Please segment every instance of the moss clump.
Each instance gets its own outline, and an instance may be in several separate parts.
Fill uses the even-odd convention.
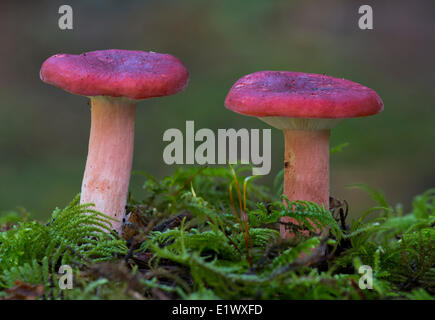
[[[217,298],[226,299],[433,299],[435,292],[435,230],[435,189],[430,190],[414,199],[412,211],[405,215],[400,208],[390,207],[381,194],[362,185],[380,204],[350,223],[345,221],[347,208],[343,202],[334,201],[330,212],[310,202],[291,202],[278,196],[281,183],[278,176],[275,193],[256,184],[253,177],[242,177],[249,168],[239,167],[235,169],[211,168],[177,170],[175,174],[159,181],[145,173],[143,201],[129,200],[122,238],[107,231],[108,217],[78,204],[78,197],[63,210],[55,209],[49,223],[44,224],[10,213],[2,218],[0,230],[0,298],[79,299],[160,299],[164,298],[203,299]],[[279,219],[283,216],[292,216],[298,220],[300,226],[290,226],[296,237],[284,241],[279,238]],[[59,290],[59,266],[69,264],[73,271],[73,290]],[[369,265],[373,271],[373,289],[360,289],[358,285],[361,276],[358,272],[360,265]],[[319,237],[308,220],[314,221],[317,227],[328,226],[329,234]],[[367,215],[378,212],[377,218],[364,222]],[[309,228],[310,238],[301,234],[301,227]]]

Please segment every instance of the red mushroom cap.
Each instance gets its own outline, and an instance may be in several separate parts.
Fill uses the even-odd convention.
[[[42,81],[54,85],[74,94],[89,96],[125,97],[131,99],[143,99],[154,97],[173,95],[183,90],[187,85],[189,74],[179,59],[171,55],[151,52],[110,49],[83,53],[79,55],[67,54],[56,54],[46,60],[41,67],[40,76]]]
[[[295,72],[267,71],[261,71],[244,76],[234,84],[225,100],[225,106],[229,109],[238,113],[258,117],[270,117],[315,118],[335,119],[359,117],[373,115],[384,110],[382,101],[375,91],[352,81],[345,80],[323,75]]]

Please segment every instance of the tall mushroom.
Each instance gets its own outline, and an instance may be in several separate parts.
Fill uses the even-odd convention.
[[[188,72],[179,59],[171,55],[149,52],[111,49],[84,53],[79,55],[67,54],[56,54],[46,60],[41,67],[40,76],[42,81],[51,84],[71,93],[89,97],[91,101],[91,125],[88,154],[81,190],[81,203],[95,203],[95,209],[117,220],[111,226],[119,233],[121,226],[121,222],[124,217],[133,156],[135,111],[138,100],[173,95],[183,90],[187,85],[189,76]]]
[[[262,71],[244,76],[235,83],[226,97],[225,106],[232,111],[245,115],[257,117],[272,126],[283,131],[285,142],[284,167],[284,193],[290,201],[299,200],[312,201],[329,209],[329,144],[330,130],[344,119],[374,115],[384,110],[382,101],[375,91],[359,84],[343,79],[339,79],[324,75],[284,71]],[[281,237],[287,238],[290,234],[281,223]],[[294,219],[286,217],[281,220],[285,223],[297,223]]]

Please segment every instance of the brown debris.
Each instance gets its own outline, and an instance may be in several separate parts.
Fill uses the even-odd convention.
[[[4,300],[35,300],[41,297],[44,293],[44,287],[42,284],[34,285],[23,282],[19,280],[15,280],[15,286],[5,290],[8,295]]]

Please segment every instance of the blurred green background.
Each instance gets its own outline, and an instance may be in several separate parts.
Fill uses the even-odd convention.
[[[74,30],[61,31],[58,27],[58,7],[66,1],[0,1],[0,152],[0,211],[24,207],[40,219],[46,219],[56,206],[63,207],[79,192],[86,158],[90,120],[87,98],[72,95],[39,80],[39,70],[43,60],[56,53],[74,53],[111,48],[145,50],[172,54],[180,58],[192,74],[188,89],[178,95],[141,102],[137,114],[134,169],[147,171],[158,177],[171,174],[176,167],[164,165],[162,153],[166,144],[162,140],[163,132],[169,128],[179,128],[184,132],[185,120],[195,120],[195,128],[265,128],[269,127],[255,118],[245,117],[226,110],[223,103],[228,90],[240,76],[260,70],[286,70],[319,73],[350,79],[375,89],[384,100],[385,112],[373,117],[347,120],[333,130],[331,146],[349,141],[350,146],[331,157],[331,181],[332,195],[349,201],[354,215],[373,204],[363,192],[347,188],[347,184],[364,183],[383,190],[391,203],[401,202],[407,207],[413,196],[435,185],[435,111],[435,71],[435,2],[399,0],[371,1],[331,0],[278,1],[264,0],[217,0],[91,1],[77,0],[69,2],[74,11]],[[283,138],[281,132],[273,129],[272,144],[272,172],[260,180],[268,186],[283,164]],[[374,13],[374,31],[358,29],[358,7],[364,4],[372,5]],[[135,176],[130,183],[133,194],[139,198],[143,178]]]

